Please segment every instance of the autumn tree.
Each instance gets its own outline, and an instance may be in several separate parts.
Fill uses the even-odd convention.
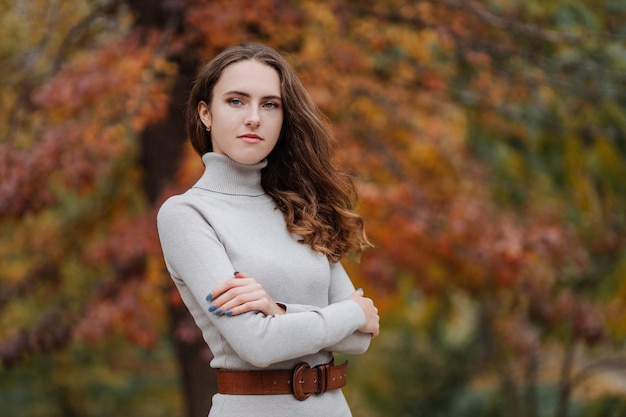
[[[618,179],[624,171],[623,98],[619,96],[623,48],[619,31],[624,18],[607,3],[600,8],[556,2],[550,6],[505,4],[493,8],[482,2],[386,2],[371,6],[360,2],[301,2],[301,29],[293,35],[283,23],[281,36],[274,40],[262,17],[230,15],[225,5],[220,11],[226,33],[237,33],[242,19],[255,28],[257,35],[290,52],[315,100],[331,118],[341,143],[337,162],[355,173],[360,180],[361,202],[376,248],[353,270],[385,307],[400,302],[411,288],[427,309],[420,325],[426,329],[465,313],[466,342],[476,349],[478,369],[468,369],[478,375],[497,375],[504,409],[530,416],[539,413],[539,379],[552,381],[559,391],[553,402],[555,415],[567,415],[573,389],[604,361],[577,364],[578,350],[613,346],[623,340],[621,300],[611,291],[622,287],[624,214],[623,186]],[[199,5],[189,16],[210,46],[222,39],[215,27],[199,24],[217,16],[216,8]],[[553,346],[558,346],[560,366],[556,377],[542,374],[539,364],[550,359]],[[390,391],[381,390],[388,410],[401,389],[389,381]],[[597,86],[599,62],[603,62],[604,88]],[[578,114],[585,109],[584,117],[571,120],[569,114]]]
[[[497,374],[503,414],[526,416],[539,415],[539,384],[550,380],[557,388],[552,415],[567,416],[574,389],[601,368],[621,363],[614,358],[591,360],[599,350],[607,354],[623,340],[623,309],[620,294],[623,288],[624,188],[619,179],[625,168],[623,102],[619,87],[623,80],[623,39],[619,33],[624,18],[607,3],[601,9],[555,2],[549,7],[504,4],[491,8],[480,2],[420,2],[413,5],[389,2],[375,10],[365,7],[343,27],[339,18],[324,29],[359,45],[349,56],[358,57],[345,67],[352,73],[347,82],[358,82],[359,68],[367,68],[369,88],[352,87],[346,95],[352,104],[337,111],[354,124],[345,129],[357,142],[347,155],[363,179],[363,205],[377,249],[365,258],[359,271],[376,295],[393,288],[388,302],[405,305],[406,292],[395,292],[398,284],[408,280],[417,291],[416,324],[423,329],[414,349],[435,340],[435,352],[456,347],[457,358],[467,361],[467,349],[476,349],[474,375]],[[397,372],[387,380],[391,388],[370,394],[379,398],[391,416],[409,411],[398,403]],[[409,391],[407,403],[431,408],[412,408],[415,413],[429,414],[435,407],[427,400],[436,393]],[[555,345],[560,352],[559,373],[546,376],[539,365],[552,359]],[[458,321],[464,326],[473,326],[460,350],[457,341],[443,336],[452,329],[460,334]],[[330,43],[320,50],[338,50],[337,42]],[[436,371],[446,371],[445,357]],[[381,31],[390,20],[395,25]],[[335,84],[329,91],[343,91]],[[428,378],[423,386],[433,387]]]
[[[198,157],[183,144],[182,108],[195,66],[224,47],[244,41],[260,41],[283,50],[334,127],[338,143],[336,164],[355,174],[369,234],[376,246],[359,262],[346,263],[354,277],[381,306],[386,327],[369,354],[356,360],[349,394],[357,406],[384,415],[485,415],[485,405],[493,405],[492,415],[540,416],[542,386],[555,386],[546,415],[568,416],[580,385],[597,370],[623,361],[608,357],[624,338],[623,320],[626,144],[624,137],[624,10],[614,1],[493,2],[444,0],[363,2],[330,0],[102,1],[72,2],[35,0],[27,4],[2,5],[0,156],[0,259],[0,354],[4,369],[18,368],[48,352],[72,350],[77,345],[96,347],[120,339],[156,352],[174,335],[190,415],[206,415],[211,384],[207,381],[209,353],[168,280],[155,234],[154,215],[163,199],[190,186],[202,170]],[[74,404],[65,398],[79,391],[59,382],[65,409],[88,415],[88,404]]]
[[[154,214],[142,191],[139,133],[166,114],[172,80],[178,70],[168,59],[173,32],[167,28],[149,29],[136,26],[129,9],[121,1],[87,2],[36,1],[3,3],[2,80],[0,164],[0,257],[2,261],[0,300],[0,357],[7,376],[20,365],[39,364],[40,371],[52,368],[35,402],[28,401],[28,391],[20,394],[26,401],[18,405],[25,415],[52,403],[45,413],[94,415],[91,402],[81,400],[93,384],[101,393],[109,389],[116,372],[124,372],[135,354],[115,340],[125,340],[155,353],[165,326],[161,266],[146,256],[158,247],[153,222]],[[101,403],[95,408],[105,415],[127,414],[132,406],[141,414],[159,415],[146,410],[151,407],[138,391],[137,402],[127,407]],[[15,404],[9,400],[14,388],[5,385],[2,409],[11,414]],[[160,378],[173,370],[155,364],[153,377]],[[43,360],[41,355],[63,350],[70,353]],[[164,402],[161,409],[165,416],[177,408]],[[92,352],[102,352],[98,362],[92,362]],[[106,352],[106,342],[117,354]]]

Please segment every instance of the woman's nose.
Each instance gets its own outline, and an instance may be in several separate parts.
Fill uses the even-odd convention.
[[[245,125],[251,127],[257,127],[259,126],[261,121],[260,120],[259,114],[257,109],[254,108],[250,110],[246,116]]]

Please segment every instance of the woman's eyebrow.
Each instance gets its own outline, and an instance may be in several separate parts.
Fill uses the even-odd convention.
[[[232,90],[234,91],[228,91],[223,94],[224,96],[233,95],[237,95],[249,98],[252,96],[248,93],[240,91]],[[265,100],[270,99],[274,99],[281,100],[283,99],[279,96],[275,95],[266,95],[268,96],[264,96],[261,98]]]

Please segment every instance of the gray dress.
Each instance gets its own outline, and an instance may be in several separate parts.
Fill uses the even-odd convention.
[[[356,330],[365,323],[365,316],[356,302],[346,299],[355,289],[340,263],[335,263],[298,241],[298,237],[289,233],[282,214],[271,197],[261,188],[261,169],[266,166],[267,160],[253,165],[240,164],[221,154],[207,153],[202,157],[206,171],[196,184],[184,194],[169,198],[160,209],[158,216],[158,229],[166,264],[173,280],[214,356],[211,367],[236,370],[275,369],[290,369],[303,360],[312,366],[329,362],[333,352],[356,354],[367,351],[371,337]],[[340,389],[298,401],[291,395],[215,395],[209,417],[277,417],[286,416],[344,417],[352,415]],[[274,300],[287,306],[287,315],[272,316],[251,312],[235,316],[217,316],[208,311],[209,304],[204,297],[220,282],[232,277],[236,270],[258,280]]]

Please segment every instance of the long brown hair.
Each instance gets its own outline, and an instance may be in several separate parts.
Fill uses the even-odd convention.
[[[312,249],[327,256],[334,261],[339,261],[343,255],[349,252],[359,253],[370,244],[365,236],[362,218],[355,212],[356,192],[351,178],[337,170],[331,162],[334,151],[334,140],[326,120],[314,103],[292,68],[275,49],[259,44],[242,44],[224,50],[200,69],[192,87],[187,106],[186,118],[188,135],[195,150],[200,156],[212,150],[211,137],[200,120],[197,109],[200,100],[211,104],[214,87],[225,68],[234,63],[246,60],[255,60],[276,69],[280,79],[284,118],[279,140],[267,158],[269,163],[262,173],[262,185],[266,192],[271,195],[285,216],[288,231],[301,236],[301,242],[311,245]]]

